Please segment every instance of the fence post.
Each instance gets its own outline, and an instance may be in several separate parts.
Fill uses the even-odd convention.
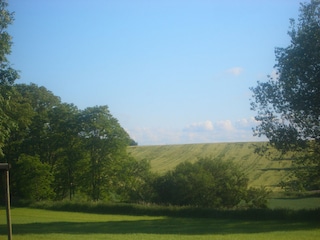
[[[8,240],[12,240],[12,231],[11,216],[10,197],[10,190],[9,173],[9,169],[10,167],[8,163],[0,163],[0,171],[3,172],[4,170],[5,174],[5,194],[6,208],[7,224],[7,228]]]

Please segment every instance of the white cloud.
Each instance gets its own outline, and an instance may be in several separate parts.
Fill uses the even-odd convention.
[[[229,131],[233,131],[234,129],[234,128],[231,121],[229,120],[223,120],[221,121],[217,121],[215,125],[220,129],[222,130]]]
[[[236,127],[239,128],[249,128],[247,127],[251,128],[257,125],[258,124],[258,120],[257,122],[254,117],[249,117],[251,118],[246,118],[240,119],[235,122]]]
[[[228,68],[227,73],[234,75],[234,76],[238,76],[243,72],[243,68],[239,67],[234,67],[229,69]]]
[[[252,128],[257,125],[257,121],[252,117],[250,118],[245,118],[233,121],[229,120],[222,120],[213,122],[209,120],[200,122],[192,123],[183,128],[166,128],[148,127],[136,128],[128,130],[128,132],[133,139],[138,142],[139,145],[153,145],[176,144],[199,143],[229,142],[237,142],[256,141],[267,140],[264,138],[253,137],[253,133]]]
[[[178,143],[180,140],[180,132],[174,129],[160,128],[143,127],[139,127],[128,130],[127,131],[132,139],[133,138],[140,145],[156,145],[171,144]]]
[[[195,132],[202,131],[212,131],[214,129],[213,124],[211,121],[207,120],[208,121],[193,123],[184,128],[185,131],[197,131]]]

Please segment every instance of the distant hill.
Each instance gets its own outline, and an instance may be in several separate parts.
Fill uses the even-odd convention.
[[[279,152],[275,151],[272,152],[272,158],[267,154],[261,156],[255,153],[254,150],[256,146],[262,146],[267,143],[259,142],[243,142],[239,143],[222,143],[200,144],[167,145],[151,146],[139,146],[129,147],[129,151],[133,157],[139,160],[145,159],[149,160],[153,171],[163,173],[174,168],[175,166],[184,161],[196,162],[198,158],[203,157],[210,156],[214,158],[230,159],[236,162],[248,176],[250,180],[249,185],[257,187],[265,186],[275,191],[280,190],[277,186],[281,180],[285,180],[288,176],[291,165],[291,160],[287,157],[285,158],[280,156]]]

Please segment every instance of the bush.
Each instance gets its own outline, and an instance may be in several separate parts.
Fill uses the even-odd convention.
[[[252,187],[247,190],[245,199],[246,203],[249,208],[267,208],[267,203],[268,203],[267,199],[269,196],[271,192],[264,187],[258,188],[254,188]]]
[[[154,187],[157,194],[156,203],[160,204],[184,206],[209,207],[212,208],[232,208],[236,206],[242,201],[247,202],[250,207],[257,207],[259,208],[266,207],[267,199],[267,192],[261,189],[259,190],[251,188],[248,191],[248,178],[241,171],[239,167],[230,161],[222,161],[221,159],[203,158],[195,163],[185,162],[178,165],[175,169],[160,177],[155,182]]]
[[[51,199],[54,195],[51,185],[53,181],[53,177],[50,171],[50,165],[41,162],[38,156],[33,156],[22,154],[19,158],[17,162],[15,172],[13,172],[15,181],[16,179],[15,187],[18,194],[21,198],[25,200],[36,201],[47,199]]]

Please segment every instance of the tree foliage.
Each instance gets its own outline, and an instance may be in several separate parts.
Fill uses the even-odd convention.
[[[14,17],[14,13],[10,12],[7,10],[8,4],[6,0],[0,0],[0,86],[3,85],[12,85],[14,82],[18,77],[18,72],[11,67],[10,63],[7,58],[7,57],[11,52],[12,41],[12,37],[10,35],[7,31],[8,26],[13,23]]]
[[[82,110],[71,104],[61,103],[60,99],[44,87],[40,87],[35,84],[16,84],[11,86],[12,96],[15,96],[11,103],[15,110],[10,112],[10,117],[15,118],[16,128],[11,128],[3,147],[4,155],[0,160],[11,164],[13,173],[11,179],[12,185],[13,199],[26,198],[32,200],[51,198],[57,199],[72,198],[77,194],[84,195],[93,200],[107,199],[114,195],[121,199],[128,199],[124,194],[119,194],[123,185],[118,184],[121,182],[127,186],[130,178],[134,183],[136,178],[140,178],[139,172],[144,170],[137,161],[127,154],[126,149],[130,142],[130,137],[110,112],[107,106],[90,107]],[[42,181],[41,188],[47,191],[38,191],[39,184],[34,184],[38,181]],[[48,176],[45,181],[41,180],[41,174]],[[25,180],[32,176],[32,181]],[[35,173],[40,176],[33,178]]]
[[[251,89],[253,93],[253,99],[251,102],[252,110],[257,111],[256,119],[259,123],[255,130],[255,134],[259,136],[264,135],[269,139],[271,145],[284,152],[291,151],[295,151],[298,153],[296,162],[295,175],[301,183],[299,187],[311,189],[320,187],[319,180],[320,176],[319,172],[320,142],[320,30],[320,0],[313,0],[309,3],[301,4],[298,23],[292,19],[289,34],[291,38],[291,44],[285,48],[276,48],[275,52],[276,60],[275,68],[277,72],[277,76],[268,76],[267,82],[258,82],[257,86]],[[301,174],[300,170],[303,170],[305,174]]]
[[[103,197],[112,183],[113,170],[114,162],[121,161],[122,154],[126,152],[126,148],[129,143],[129,136],[120,125],[117,120],[110,113],[107,106],[98,106],[85,109],[80,115],[81,132],[79,133],[83,139],[85,147],[88,153],[88,157],[90,164],[87,177],[91,179],[90,183],[87,187],[87,189],[94,200],[98,200]]]
[[[9,12],[7,9],[8,4],[6,0],[0,0],[0,156],[3,154],[2,149],[5,144],[5,142],[10,133],[11,129],[15,127],[16,125],[15,119],[14,119],[9,115],[13,107],[11,104],[12,94],[11,90],[11,86],[17,78],[19,78],[18,72],[11,67],[10,63],[6,57],[11,53],[12,39],[7,30],[8,26],[13,23],[13,13]]]
[[[32,156],[21,154],[15,166],[12,177],[15,179],[15,183],[16,185],[14,189],[19,198],[35,201],[43,200],[52,198],[54,195],[53,189],[51,187],[53,180],[53,176],[50,170],[50,166],[41,162],[38,156]]]
[[[174,170],[169,172],[163,176],[157,178],[154,184],[157,193],[156,202],[164,204],[170,204],[183,206],[186,205],[202,207],[223,208],[231,208],[240,204],[240,202],[247,202],[251,201],[250,197],[259,192],[252,188],[248,192],[248,179],[239,168],[240,167],[229,161],[224,161],[220,159],[203,158],[195,163],[185,162],[178,165]],[[251,202],[251,207],[265,207],[265,205],[257,202]],[[265,200],[266,200],[267,195],[258,194]]]

